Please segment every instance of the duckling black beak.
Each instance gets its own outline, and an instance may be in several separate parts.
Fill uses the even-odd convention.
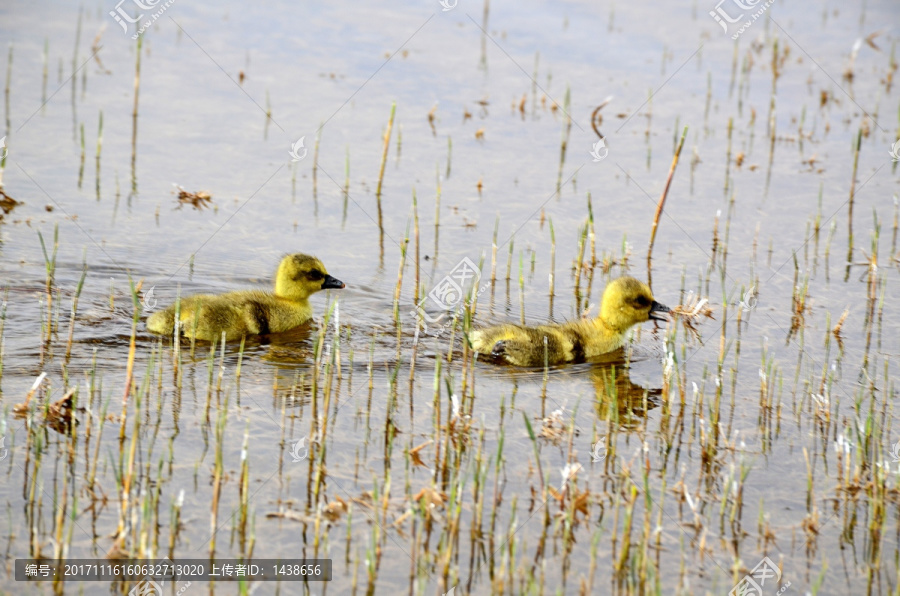
[[[654,301],[651,304],[651,306],[648,317],[653,320],[667,321],[668,317],[664,314],[655,314],[658,313],[669,313],[670,309],[664,305],[658,302]]]
[[[323,281],[322,289],[341,289],[346,287],[344,283],[336,278],[330,275],[326,274]]]

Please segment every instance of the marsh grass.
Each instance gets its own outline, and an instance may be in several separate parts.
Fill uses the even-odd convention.
[[[138,112],[140,91],[141,75],[141,59],[143,40],[143,36],[138,36],[136,43],[135,73],[133,86],[134,96],[132,114],[131,160],[131,193],[137,193],[137,144],[138,122]],[[79,30],[80,28],[80,17],[79,19]],[[73,74],[74,72],[74,62],[73,64]],[[73,97],[73,107],[74,105],[74,95]]]
[[[383,135],[383,148],[376,189],[376,197],[378,218],[378,225],[380,232],[380,253],[383,259],[384,252],[383,239],[384,233],[382,201],[382,187],[387,160],[391,137],[396,111],[396,101],[391,104],[391,110],[389,119]]]

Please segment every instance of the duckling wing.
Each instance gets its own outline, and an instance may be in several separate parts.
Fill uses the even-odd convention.
[[[292,300],[261,291],[234,292],[242,304],[244,322],[252,333],[258,334],[279,333],[288,331],[312,319],[312,309],[307,300]]]
[[[219,296],[201,296],[191,297],[182,307],[181,315],[182,327],[186,336],[209,341],[220,340],[224,331],[227,340],[238,339],[243,336],[258,333],[248,325],[244,312],[244,303],[227,294]]]

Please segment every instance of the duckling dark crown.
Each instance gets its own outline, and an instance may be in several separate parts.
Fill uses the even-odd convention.
[[[325,275],[324,267],[320,261],[315,257],[308,255],[297,253],[299,254],[288,255],[286,259],[290,258],[290,263],[294,270],[293,279],[298,280],[302,278],[316,280],[322,279]]]

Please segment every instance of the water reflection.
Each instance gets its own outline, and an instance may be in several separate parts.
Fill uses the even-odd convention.
[[[578,378],[590,382],[595,413],[600,420],[611,422],[623,430],[636,430],[642,425],[648,413],[662,404],[662,387],[649,387],[633,381],[630,375],[631,363],[626,360],[622,349],[584,363],[559,365],[548,369],[515,367],[490,356],[478,356],[483,365],[478,372],[482,383],[502,378],[512,381],[512,391],[517,394],[523,386],[531,385],[547,398],[542,400],[542,417],[555,407],[566,407],[572,404],[571,395],[580,393],[577,387]]]
[[[661,404],[661,389],[645,387],[632,381],[629,375],[629,367],[626,363],[594,365],[589,373],[595,392],[594,406],[599,419],[613,422],[623,429],[634,430],[641,425],[648,412]]]

